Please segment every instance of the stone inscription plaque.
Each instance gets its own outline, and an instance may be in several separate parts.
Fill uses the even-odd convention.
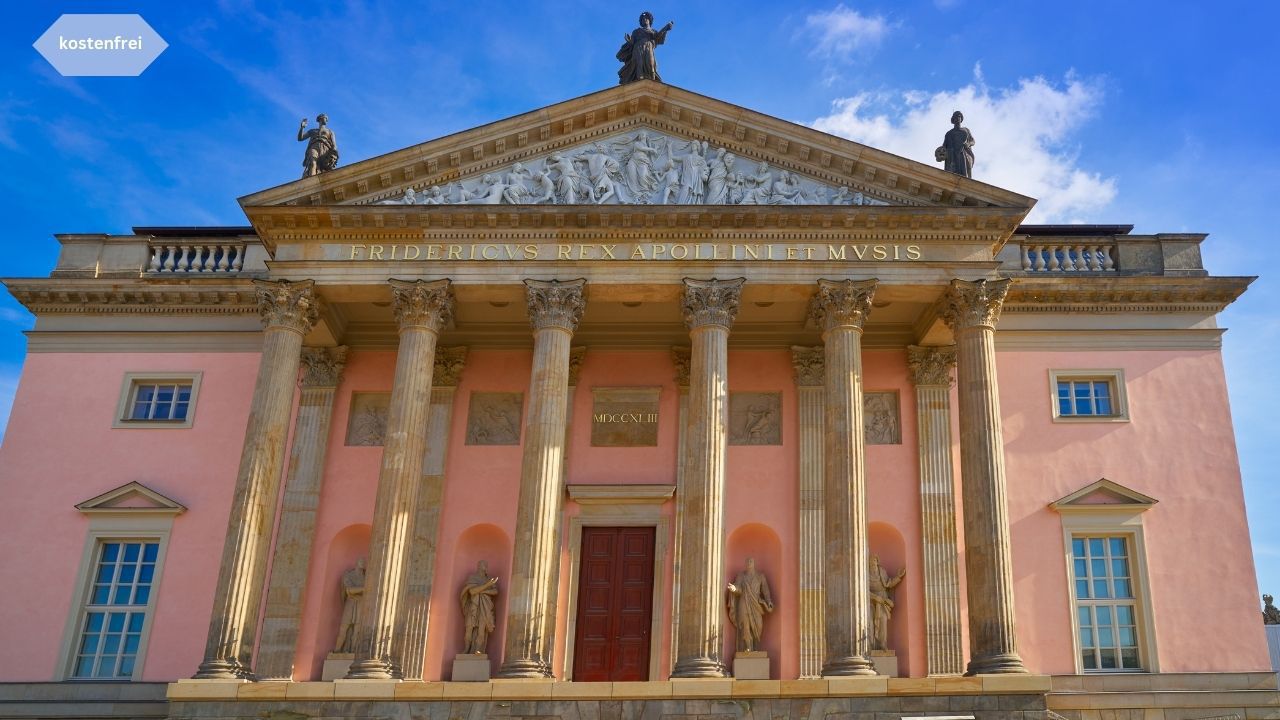
[[[897,391],[864,392],[864,433],[866,445],[885,445],[902,444],[899,404],[899,395]]]
[[[729,399],[729,445],[781,445],[781,393],[731,392]]]
[[[387,425],[390,393],[374,392],[357,392],[352,394],[348,419],[348,424],[345,445],[350,446],[383,446]]]
[[[592,388],[593,399],[591,445],[597,447],[640,447],[657,445],[660,387],[627,388]]]
[[[518,445],[520,441],[521,415],[523,398],[523,393],[483,392],[472,392],[470,396],[466,438],[465,445]]]

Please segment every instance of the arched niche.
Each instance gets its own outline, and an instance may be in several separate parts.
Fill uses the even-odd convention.
[[[445,634],[441,678],[451,678],[453,658],[463,650],[463,622],[460,592],[468,576],[475,571],[477,563],[482,560],[487,563],[489,574],[498,578],[498,595],[495,602],[495,628],[489,639],[487,648],[491,666],[491,674],[496,672],[501,661],[508,595],[510,588],[510,574],[512,547],[510,539],[504,531],[495,524],[482,523],[469,527],[458,536],[451,566],[440,575],[448,584],[445,595],[449,603],[446,607],[432,609],[433,614],[442,612],[446,621],[440,626]]]
[[[787,596],[782,581],[782,545],[779,537],[773,529],[760,523],[747,523],[738,527],[729,535],[725,554],[726,562],[726,576],[723,580],[723,588],[745,569],[747,558],[754,558],[757,570],[765,574],[776,609],[799,599]],[[770,659],[770,679],[779,679],[782,660],[783,614],[775,609],[774,613],[765,615],[762,644]],[[728,619],[726,606],[725,611],[725,641],[723,655],[726,665],[731,665],[737,646],[736,631]]]
[[[341,587],[341,580],[344,573],[355,565],[359,559],[367,559],[371,535],[371,526],[367,524],[353,524],[337,532],[329,543],[323,571],[323,590],[316,636],[316,657],[314,662],[318,666],[333,648],[336,642],[343,608],[344,599]]]
[[[905,566],[909,573],[920,572],[921,568],[908,566],[906,545],[903,535],[891,524],[880,522],[872,522],[867,525],[869,553],[878,556],[884,570],[892,577]],[[906,592],[906,579],[890,592],[895,604],[891,617],[887,642],[888,648],[896,650],[900,674],[904,674],[909,665],[911,644],[909,638],[910,593]]]

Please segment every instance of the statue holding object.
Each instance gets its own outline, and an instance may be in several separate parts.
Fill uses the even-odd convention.
[[[640,27],[624,36],[624,42],[615,57],[624,65],[618,72],[620,85],[644,79],[661,82],[657,68],[655,47],[664,43],[666,35],[674,27],[674,22],[669,22],[661,29],[655,31],[652,27],[654,19],[652,13],[645,11],[639,17]]]

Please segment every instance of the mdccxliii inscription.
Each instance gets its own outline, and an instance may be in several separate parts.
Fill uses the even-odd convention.
[[[593,399],[591,445],[595,447],[640,447],[657,445],[660,387],[628,388],[592,388]]]

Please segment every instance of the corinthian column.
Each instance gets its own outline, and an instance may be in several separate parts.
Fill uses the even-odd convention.
[[[918,454],[920,483],[928,675],[959,675],[963,669],[954,486],[952,459],[950,402],[951,370],[955,363],[955,347],[929,347],[909,346],[908,364],[915,386],[918,429]]]
[[[825,631],[826,661],[822,669],[823,676],[868,675],[877,674],[866,655],[870,647],[870,604],[866,523],[861,337],[877,282],[873,279],[862,281],[821,281],[809,311],[823,332],[825,368],[824,468],[823,481],[823,537],[826,545],[825,588]]]
[[[396,653],[401,625],[410,548],[426,445],[435,353],[439,332],[451,322],[454,303],[450,280],[443,279],[429,282],[390,280],[394,297],[394,312],[399,328],[399,343],[375,505],[365,589],[357,631],[356,656],[346,676],[353,679],[391,679],[401,675]]]
[[[571,337],[581,318],[585,303],[583,293],[585,279],[564,282],[526,280],[528,310],[534,333],[534,353],[525,426],[520,488],[503,662],[497,677],[508,678],[550,678],[559,580],[560,521],[563,492],[563,462],[566,432]]]
[[[799,557],[799,641],[801,678],[815,678],[820,676],[824,662],[825,604],[823,568],[827,555],[823,535],[824,511],[823,495],[824,467],[823,463],[825,394],[824,348],[792,346],[791,351],[798,398],[799,434],[799,488],[798,495],[800,540]]]
[[[303,598],[312,546],[335,393],[346,361],[347,347],[304,348],[301,355],[303,370],[300,397],[268,589],[265,615],[256,666],[258,679],[287,680],[291,678],[301,615]]]
[[[255,281],[259,310],[264,327],[263,345],[228,523],[204,657],[195,676],[200,679],[247,679],[252,677],[251,658],[260,603],[265,580],[266,560],[283,462],[283,451],[298,372],[303,338],[318,319],[318,300],[313,293],[313,281]]]
[[[738,309],[744,277],[728,281],[686,279],[682,307],[692,341],[689,380],[689,399],[683,462],[684,470],[680,497],[681,535],[679,566],[679,623],[676,633],[676,660],[671,678],[726,677],[728,673],[721,658],[723,625],[724,541],[723,510],[728,423],[727,338]]]
[[[952,330],[956,341],[962,489],[965,535],[970,647],[970,660],[966,674],[1026,672],[1016,648],[1012,565],[1010,548],[1002,431],[995,359],[994,328],[1011,280],[973,281],[953,280],[944,298],[942,318]]]

